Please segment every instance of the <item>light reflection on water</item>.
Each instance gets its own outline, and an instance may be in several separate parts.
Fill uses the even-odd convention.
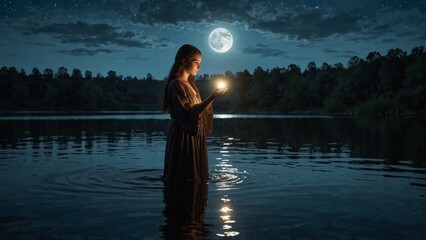
[[[228,149],[232,144],[233,138],[228,138],[223,141],[221,149],[219,152],[221,156],[216,158],[217,162],[214,166],[216,167],[212,172],[212,180],[216,185],[216,190],[225,192],[221,198],[222,204],[220,210],[220,217],[223,222],[222,230],[215,234],[219,237],[233,237],[239,235],[238,229],[235,229],[235,225],[236,221],[234,217],[233,212],[232,200],[226,192],[238,188],[238,184],[243,183],[245,177],[243,173],[239,172],[237,168],[233,166],[232,162],[230,160],[231,155],[229,153]]]
[[[178,234],[188,239],[211,239],[226,237],[249,239],[274,239],[279,238],[302,239],[380,238],[421,239],[426,233],[422,228],[425,224],[426,166],[425,161],[426,125],[423,119],[382,120],[317,117],[268,116],[262,119],[260,115],[240,116],[219,116],[215,121],[214,134],[208,138],[211,179],[208,185],[195,185],[167,188],[161,180],[165,139],[170,121],[149,116],[140,117],[120,115],[98,118],[79,116],[72,118],[62,116],[46,119],[0,119],[0,230],[0,238],[31,238],[35,236],[52,239],[123,238],[147,239],[172,238]]]

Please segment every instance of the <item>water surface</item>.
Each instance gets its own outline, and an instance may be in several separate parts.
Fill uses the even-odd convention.
[[[162,239],[182,236],[187,239],[216,239],[220,238],[257,239],[424,239],[426,220],[426,169],[425,150],[426,122],[422,119],[375,119],[269,115],[217,115],[213,135],[208,137],[211,180],[206,184],[164,185],[161,180],[166,131],[170,123],[166,115],[158,114],[107,113],[83,115],[0,115],[0,230],[0,238],[33,239]]]

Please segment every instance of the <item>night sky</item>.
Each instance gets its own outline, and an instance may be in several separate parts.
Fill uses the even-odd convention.
[[[303,69],[313,60],[319,67],[324,61],[332,65],[339,62],[345,65],[352,56],[365,58],[370,51],[378,51],[384,56],[389,48],[400,48],[409,53],[414,46],[426,45],[426,0],[306,0],[268,1],[246,0],[239,1],[227,0],[204,1],[150,0],[130,1],[119,0],[15,1],[1,1],[0,12],[0,23],[1,35],[0,42],[0,66],[22,68],[29,74],[34,66],[42,71],[46,68],[56,69],[64,65],[70,74],[73,68],[79,68],[83,73],[88,69],[95,74],[100,73],[105,76],[109,70],[115,70],[118,75],[144,77],[150,72],[155,79],[162,79],[168,74],[176,52],[180,45],[187,43],[197,46],[203,53],[203,61],[200,74],[223,73],[228,70],[235,72],[247,69],[250,73],[258,66],[265,68],[286,67],[290,64],[297,64]],[[216,53],[208,46],[208,37],[211,31],[219,26],[229,30],[234,38],[234,44],[231,50],[225,53]]]

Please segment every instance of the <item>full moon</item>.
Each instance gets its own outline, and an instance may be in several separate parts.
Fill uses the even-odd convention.
[[[216,28],[210,33],[209,38],[209,44],[212,49],[213,50],[219,53],[224,53],[231,49],[231,48],[233,44],[233,38],[231,32],[224,28]]]

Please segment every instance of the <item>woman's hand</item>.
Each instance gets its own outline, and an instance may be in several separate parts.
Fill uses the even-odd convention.
[[[213,90],[211,94],[212,97],[214,98],[221,97],[227,94],[228,90],[228,88],[217,88]]]

